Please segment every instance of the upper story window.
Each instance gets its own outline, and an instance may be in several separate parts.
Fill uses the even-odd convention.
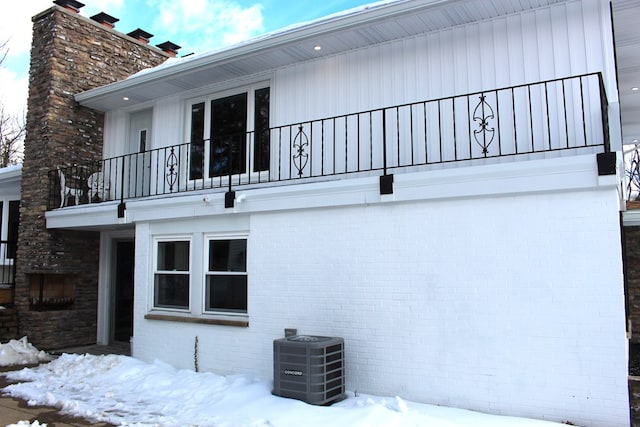
[[[190,154],[189,171],[189,179],[193,180],[265,171],[269,169],[270,157],[270,135],[269,126],[270,88],[256,85],[244,90],[230,93],[225,96],[214,96],[189,103],[190,112],[189,121]]]
[[[7,229],[7,239],[8,243],[6,256],[9,258],[16,258],[16,246],[18,238],[19,218],[19,210],[20,202],[17,200],[13,201],[9,201],[9,207]]]
[[[11,259],[16,257],[16,245],[18,237],[19,217],[19,208],[20,202],[17,200],[13,200],[6,202],[0,201],[0,235],[1,239],[6,245],[3,257]],[[7,208],[5,213],[5,207]]]

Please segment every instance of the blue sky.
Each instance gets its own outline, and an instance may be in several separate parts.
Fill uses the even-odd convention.
[[[87,18],[102,11],[119,19],[114,29],[124,33],[140,28],[154,35],[149,42],[154,45],[169,40],[181,46],[178,56],[206,51],[235,43],[294,24],[312,20],[374,2],[374,0],[79,0],[86,5],[79,12]],[[7,113],[16,114],[26,111],[29,59],[29,52],[31,41],[31,17],[53,6],[53,0],[29,0],[9,5],[0,16],[0,43],[6,41],[9,49],[8,54],[0,69],[0,102]]]

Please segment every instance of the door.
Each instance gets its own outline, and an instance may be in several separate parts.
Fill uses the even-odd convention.
[[[131,155],[127,167],[130,197],[137,197],[148,196],[151,191],[150,185],[151,181],[151,155],[150,149],[153,109],[147,109],[131,113],[128,139],[129,151]]]
[[[113,341],[119,341],[128,342],[133,334],[133,308],[134,286],[134,261],[135,249],[133,241],[117,241],[115,244],[116,251],[115,258],[116,263],[115,268],[115,285],[114,283],[115,294],[113,298],[114,304],[113,337]]]
[[[247,114],[247,93],[235,95],[211,101],[211,136],[210,155],[209,176],[213,177],[246,173],[246,146]]]

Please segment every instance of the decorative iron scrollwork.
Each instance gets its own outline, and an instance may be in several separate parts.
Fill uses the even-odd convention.
[[[626,161],[627,165],[626,169],[627,181],[627,201],[633,201],[640,200],[640,146],[635,146],[632,153],[626,155],[629,160]]]
[[[294,140],[293,146],[295,154],[293,157],[293,161],[296,168],[298,172],[298,176],[302,178],[303,171],[307,164],[309,159],[309,154],[304,151],[309,145],[308,138],[306,134],[303,130],[303,126],[299,125],[298,132]]]
[[[176,155],[173,147],[172,146],[170,154],[167,159],[166,164],[168,171],[166,174],[166,179],[169,186],[170,191],[172,192],[177,179],[178,174],[176,170],[176,166],[178,165],[178,159]]]
[[[489,120],[494,119],[495,117],[492,107],[486,102],[486,95],[479,95],[479,102],[475,108],[473,114],[473,120],[478,122],[479,129],[474,130],[473,135],[476,142],[480,147],[485,157],[488,155],[489,147],[493,141],[495,134],[495,128],[489,126]]]

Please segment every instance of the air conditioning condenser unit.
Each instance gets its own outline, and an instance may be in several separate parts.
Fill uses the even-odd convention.
[[[341,400],[345,397],[344,353],[344,339],[337,337],[331,337],[299,335],[274,340],[274,381],[273,394],[283,397],[298,399],[314,405],[326,405]]]

